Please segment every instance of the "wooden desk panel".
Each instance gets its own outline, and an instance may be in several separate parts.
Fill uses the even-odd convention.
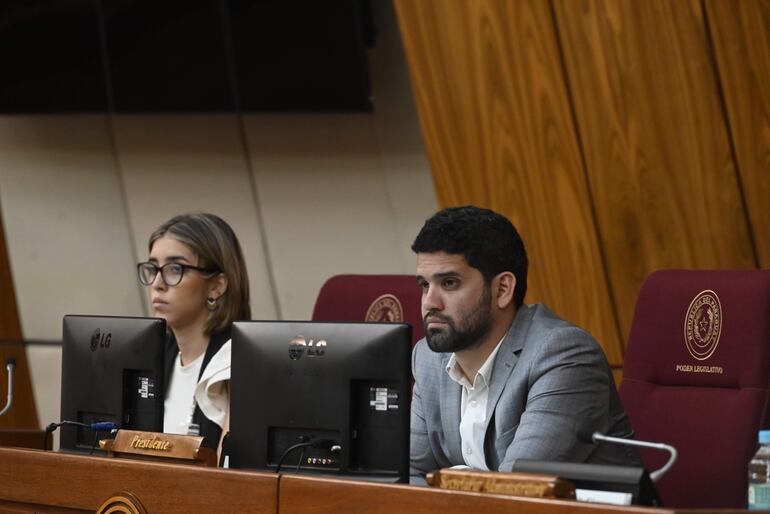
[[[605,514],[615,512],[627,514],[671,514],[676,511],[655,508],[627,507],[580,503],[574,501],[525,498],[402,485],[390,485],[286,475],[281,475],[279,491],[279,514],[356,514],[363,512],[370,514],[422,513],[455,514],[481,513],[486,514]],[[723,514],[728,511],[719,511]]]
[[[34,450],[0,448],[0,514],[93,512],[106,500],[119,492],[129,492],[138,498],[149,514],[176,513],[333,514],[361,513],[384,514],[420,513],[433,514],[467,514],[471,512],[492,514],[747,514],[745,510],[677,510],[588,504],[572,501],[523,498],[402,485],[392,485],[298,476],[227,470],[100,457],[92,457]]]
[[[9,447],[37,449],[42,449],[45,431],[36,429],[8,429],[0,428],[0,446]],[[47,447],[51,449],[53,439],[50,433],[47,436]]]
[[[72,509],[48,505],[8,502],[0,500],[0,514],[72,514],[93,513],[93,510],[85,509]]]
[[[574,501],[538,499],[445,490],[433,488],[402,485],[389,485],[288,475],[281,475],[278,498],[279,514],[357,514],[363,512],[371,514],[431,513],[438,514],[465,514],[472,513],[495,514],[607,514],[611,513],[630,514],[747,514],[747,510],[711,509],[673,509],[638,507],[634,506],[628,507],[582,503]]]
[[[22,512],[34,510],[40,512],[73,512],[68,509],[79,509],[93,512],[106,500],[118,492],[125,491],[133,493],[142,503],[149,513],[235,513],[276,514],[278,475],[225,470],[122,459],[113,459],[31,450],[0,448],[0,512]]]

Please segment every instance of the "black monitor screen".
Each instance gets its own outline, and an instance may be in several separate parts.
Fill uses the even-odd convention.
[[[163,377],[163,365],[166,325],[163,319],[143,318],[68,315],[63,318],[63,330],[61,408],[61,420],[90,424],[98,422],[113,422],[120,428],[162,432],[164,396]],[[97,442],[95,433],[83,428],[64,426],[61,431],[60,448],[68,450],[92,449]],[[99,438],[108,437],[106,433],[99,433]]]
[[[275,470],[283,455],[281,470],[338,475],[376,480],[408,481],[409,441],[411,328],[408,324],[305,322],[236,322],[233,328],[230,435],[228,445],[231,467]],[[291,446],[314,442],[320,443],[307,447],[299,447],[284,455]]]

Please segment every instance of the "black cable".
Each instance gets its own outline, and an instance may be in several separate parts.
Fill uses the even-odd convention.
[[[98,438],[98,432],[117,430],[117,425],[111,422],[98,422],[89,424],[67,420],[62,420],[64,421],[50,423],[46,428],[44,433],[43,452],[48,450],[47,446],[48,436],[57,430],[60,426],[75,426],[84,428],[95,431],[95,438]],[[91,449],[91,455],[95,448],[96,442],[95,442]]]
[[[312,442],[302,442],[291,446],[285,450],[278,461],[276,469],[276,473],[279,473],[282,464],[286,457],[293,451],[299,448],[306,448],[310,446]]]
[[[43,451],[47,451],[47,446],[48,436],[57,430],[61,426],[66,425],[79,426],[87,428],[91,428],[90,426],[83,423],[65,420],[58,423],[53,422],[48,425],[45,430],[43,445]]]
[[[281,456],[277,464],[276,473],[279,473],[283,462],[290,453],[297,449],[310,447],[317,448],[321,448],[334,451],[334,447],[341,449],[335,441],[328,439],[317,438],[307,441],[298,443],[287,448]],[[303,457],[304,455],[304,449],[303,451]]]
[[[306,448],[302,448],[302,451],[295,470],[297,474],[298,473],[299,473],[301,467],[306,453]]]
[[[94,438],[93,443],[90,450],[89,455],[93,455],[93,453],[97,444],[99,440],[99,431],[94,431]]]
[[[58,423],[56,423],[56,428],[60,427],[61,426],[76,426],[90,429],[92,427],[89,425],[84,423],[65,420]]]
[[[43,446],[43,451],[47,451],[47,444],[49,435],[53,433],[59,426],[57,423],[50,423],[45,429],[44,435]]]

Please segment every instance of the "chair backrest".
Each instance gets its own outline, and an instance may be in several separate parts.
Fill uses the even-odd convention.
[[[679,451],[679,460],[657,484],[663,505],[669,507],[746,508],[748,464],[757,447],[758,430],[769,427],[768,406],[770,378],[770,270],[721,271],[666,270],[653,273],[642,286],[638,299],[625,359],[620,395],[638,439],[663,442],[674,445]],[[666,455],[650,450],[641,454],[648,469],[658,469],[666,459]]]
[[[421,292],[413,275],[357,275],[347,274],[334,276],[327,280],[321,289],[316,301],[312,317],[312,321],[369,321],[406,322],[412,326],[412,345],[424,336],[420,306]]]

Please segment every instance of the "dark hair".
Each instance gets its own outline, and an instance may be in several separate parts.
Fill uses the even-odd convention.
[[[228,282],[227,290],[217,302],[216,307],[210,314],[203,331],[208,335],[227,329],[235,320],[249,320],[251,316],[249,301],[249,282],[245,263],[239,242],[231,227],[217,215],[206,213],[189,213],[176,216],[160,226],[150,237],[148,246],[150,252],[156,240],[165,236],[170,237],[188,246],[199,258],[199,266],[219,270],[226,275]]]
[[[444,252],[450,254],[462,254],[470,266],[479,269],[488,285],[497,274],[506,271],[512,272],[517,280],[512,300],[517,310],[523,303],[527,287],[528,261],[523,241],[513,224],[505,217],[491,210],[472,206],[462,206],[443,209],[427,220],[417,236],[411,248],[416,253],[427,253]]]

